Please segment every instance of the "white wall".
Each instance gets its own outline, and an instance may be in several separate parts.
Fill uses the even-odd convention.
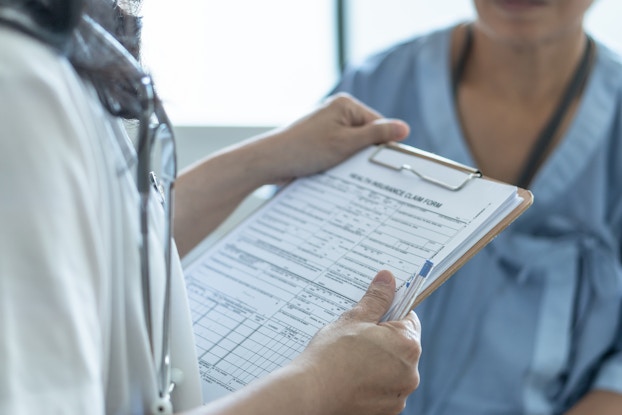
[[[178,128],[180,162],[182,166],[224,145],[288,122],[307,112],[332,86],[338,77],[334,36],[334,0],[228,0],[219,2],[200,0],[176,0],[173,4],[165,0],[151,0],[144,3],[145,26],[143,46],[146,65],[153,68],[160,94],[164,97],[170,117]],[[346,4],[352,17],[348,22],[351,58],[361,57],[406,37],[473,16],[472,0],[351,0]],[[622,32],[619,21],[622,16],[622,0],[596,0],[586,19],[586,27],[596,37],[622,53]]]
[[[402,39],[456,22],[474,17],[475,13],[472,0],[349,0],[347,3],[351,17],[348,23],[350,27],[349,35],[352,41],[350,54],[353,59],[358,59]],[[588,12],[585,23],[587,30],[610,47],[622,54],[622,31],[620,27],[620,20],[622,16],[622,0],[596,0]]]
[[[310,109],[322,96],[335,80],[333,14],[333,0],[230,0],[216,1],[194,0],[150,0],[144,2],[143,56],[146,66],[151,68],[160,93],[166,103],[171,120],[178,125],[239,125],[262,126],[279,125],[292,120]]]
[[[270,127],[232,126],[182,126],[174,126],[174,128],[177,144],[178,165],[180,170],[188,166],[202,157],[224,147],[262,133],[270,129]]]

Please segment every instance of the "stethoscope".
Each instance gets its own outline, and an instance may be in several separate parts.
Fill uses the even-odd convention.
[[[156,96],[151,78],[129,52],[112,36],[88,15],[83,15],[80,25],[84,25],[86,30],[112,47],[114,52],[139,75],[135,86],[141,99],[142,109],[140,116],[138,129],[136,183],[140,199],[139,203],[141,240],[140,251],[142,296],[145,319],[158,387],[158,394],[150,409],[153,414],[164,415],[173,414],[171,395],[178,379],[173,380],[170,356],[171,337],[170,328],[172,264],[171,258],[172,250],[173,193],[177,170],[175,142],[170,122],[161,104]],[[163,238],[163,253],[166,269],[162,323],[162,340],[160,356],[156,356],[156,352],[152,318],[150,257],[151,247],[149,243],[149,214],[154,191],[159,196],[164,212],[165,224]],[[153,153],[159,153],[161,170],[159,180],[153,169]]]
[[[134,57],[109,33],[88,15],[82,14],[78,26],[80,35],[89,36],[113,53],[123,65],[127,65],[137,77],[131,81],[140,98],[142,108],[139,117],[138,140],[136,148],[136,184],[139,195],[139,214],[141,238],[140,247],[141,279],[143,309],[157,384],[158,393],[151,405],[151,413],[155,415],[173,415],[171,394],[176,384],[182,377],[177,371],[173,377],[170,355],[171,343],[170,316],[171,312],[172,244],[173,190],[177,171],[175,142],[170,122],[155,93],[151,78],[143,69]],[[159,195],[164,213],[163,254],[166,268],[162,322],[162,342],[159,355],[157,357],[153,330],[151,292],[150,252],[152,248],[149,243],[149,217],[153,194]],[[9,7],[0,7],[0,22],[56,46],[56,36],[43,30],[24,13]],[[153,170],[153,157],[156,150],[160,158],[160,180]]]

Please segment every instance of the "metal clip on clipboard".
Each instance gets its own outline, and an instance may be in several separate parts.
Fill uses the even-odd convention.
[[[421,179],[452,191],[457,191],[461,189],[471,180],[475,178],[481,178],[482,174],[479,170],[472,168],[434,154],[408,146],[397,143],[389,143],[391,144],[380,145],[371,155],[368,160],[373,163],[389,168],[396,171],[400,171],[404,170],[412,173]],[[408,164],[391,164],[381,160],[378,157],[380,153],[385,150],[390,150],[399,152],[429,160],[454,169],[464,172],[465,176],[464,180],[456,185],[444,182],[428,175],[422,173]]]

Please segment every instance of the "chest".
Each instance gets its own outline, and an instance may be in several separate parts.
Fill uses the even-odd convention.
[[[457,107],[462,132],[470,152],[478,167],[485,175],[511,183],[517,183],[518,179],[527,169],[527,165],[531,162],[535,172],[540,168],[562,140],[571,123],[577,109],[579,100],[574,100],[563,114],[557,124],[551,125],[552,118],[557,108],[555,102],[514,103],[489,94],[482,93],[465,87],[458,92]],[[549,141],[543,148],[539,148],[538,141]]]

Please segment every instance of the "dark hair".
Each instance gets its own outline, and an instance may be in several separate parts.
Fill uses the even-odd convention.
[[[1,19],[6,23],[56,47],[61,53],[65,54],[80,76],[89,80],[96,89],[102,103],[111,114],[127,118],[137,118],[140,113],[141,106],[135,82],[137,75],[134,69],[118,59],[118,54],[111,53],[111,48],[99,39],[93,36],[92,31],[82,20],[82,15],[86,14],[114,37],[135,59],[140,60],[140,38],[142,22],[138,13],[142,0],[0,0],[0,8],[16,12],[28,19]]]
[[[88,29],[82,22],[73,32],[68,49],[68,58],[78,73],[91,81],[98,93],[102,102],[109,112],[117,116],[131,119],[138,118],[142,108],[136,85],[137,75],[134,68],[121,61],[116,53],[112,53],[110,47],[89,36]],[[84,4],[84,12],[88,15],[107,31],[138,61],[140,60],[140,47],[142,20],[138,14],[141,0],[125,0],[121,5],[119,1],[103,0],[82,0]]]
[[[47,1],[27,0],[0,0],[0,21],[5,24],[28,34],[42,41],[50,44],[60,49],[64,47],[78,23],[84,6],[84,0],[51,0]]]

